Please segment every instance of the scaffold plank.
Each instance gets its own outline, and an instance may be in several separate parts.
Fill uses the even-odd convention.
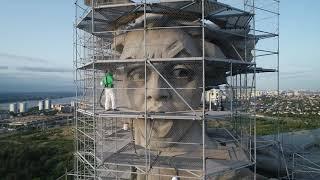
[[[143,13],[143,7],[144,3],[140,2],[134,3],[102,5],[94,7],[94,16],[93,16],[95,23],[95,32],[104,31],[113,31],[117,26],[121,26],[123,24],[127,24],[135,18],[140,17]],[[204,12],[205,12],[205,19],[206,19],[212,22],[216,22],[220,24],[224,24],[223,29],[238,28],[246,28],[251,19],[253,14],[213,0],[206,0]],[[182,17],[185,19],[189,19],[192,21],[196,20],[201,17],[201,1],[197,1],[197,2],[185,0],[181,1],[173,1],[169,1],[151,2],[146,3],[148,13],[165,14],[169,16],[173,16]],[[91,10],[77,25],[76,27],[85,31],[91,33],[91,27],[92,15]]]
[[[110,64],[115,64],[120,66],[124,64],[143,63],[147,60],[145,59],[105,59],[103,60],[99,60],[91,61],[82,65],[77,68],[80,70],[84,70],[91,69],[93,68],[93,64],[95,65],[95,69],[102,70],[103,70]],[[204,58],[205,62],[214,63],[232,64],[237,65],[255,65],[255,63],[253,62],[247,62],[239,60],[234,59],[207,57]],[[175,62],[179,63],[186,62],[184,63],[199,61],[199,62],[203,60],[204,59],[201,57],[185,57],[183,58],[157,58],[147,59],[148,61],[153,62],[164,62],[162,63],[169,62]]]
[[[184,111],[180,111],[178,112],[147,112],[147,118],[152,119],[171,119],[192,120],[201,120],[203,119],[202,115],[202,111],[195,111],[195,113],[188,111],[182,112]],[[96,110],[96,116],[98,117],[111,118],[131,118],[135,119],[139,118],[143,118],[145,117],[144,112],[142,112],[132,111],[125,108],[119,108],[118,111],[114,111]],[[223,119],[231,116],[231,111],[207,111],[205,114],[205,118],[213,120],[216,119]],[[92,110],[86,110],[78,109],[77,111],[84,114],[91,116],[93,116],[93,114]]]

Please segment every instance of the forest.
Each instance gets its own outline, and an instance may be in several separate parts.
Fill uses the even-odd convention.
[[[17,179],[22,179],[26,180],[31,179],[45,179],[47,180],[56,179],[64,174],[66,170],[70,171],[73,167],[73,140],[71,128],[66,127],[60,128],[47,129],[43,131],[37,130],[30,130],[23,132],[19,132],[12,134],[0,136],[0,179],[6,179],[10,180]]]

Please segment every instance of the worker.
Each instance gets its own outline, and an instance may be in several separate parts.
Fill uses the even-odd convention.
[[[100,85],[104,87],[105,95],[105,110],[110,111],[112,109],[114,111],[118,110],[116,108],[115,99],[115,95],[113,87],[114,87],[113,81],[114,81],[113,75],[111,71],[107,70],[105,75],[102,79],[100,83]],[[111,109],[110,106],[110,100],[111,102]]]
[[[174,176],[174,178],[173,176],[171,180],[179,180],[180,178],[176,176]]]

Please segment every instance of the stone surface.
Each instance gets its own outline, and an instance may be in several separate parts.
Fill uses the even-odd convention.
[[[153,62],[145,67],[144,63],[129,63],[118,69],[115,76],[121,80],[117,86],[129,88],[121,92],[119,99],[129,109],[143,112],[145,108],[150,112],[163,112],[190,111],[190,107],[194,109],[201,107],[202,79],[202,61],[175,61],[169,60],[165,62]],[[144,59],[145,57],[150,59],[161,58],[179,58],[202,57],[201,28],[184,29],[159,29],[146,31],[145,36],[143,31],[131,31],[124,33],[119,33],[113,40],[112,47],[117,53],[117,58],[122,59]],[[133,119],[135,145],[149,148],[153,151],[158,152],[162,155],[172,157],[186,156],[198,158],[201,158],[202,128],[199,122],[187,120],[159,119],[155,120]],[[241,150],[237,149],[230,153],[220,149],[227,148],[220,145],[217,141],[210,138],[204,133],[206,146],[208,153],[214,160],[207,160],[208,168],[208,173],[213,173],[218,170],[224,170],[232,168],[236,163],[249,160],[245,154],[238,157],[229,154],[242,154]],[[215,86],[226,83],[226,74],[230,65],[214,63],[205,65],[206,77],[206,86]],[[223,49],[213,42],[214,35],[210,35],[210,39],[206,39],[204,43],[205,57],[220,58],[232,57],[229,51]],[[169,176],[157,176],[159,175],[148,176],[148,180],[168,180],[177,175],[189,177],[190,173],[184,170],[162,169],[153,169],[149,172]],[[179,21],[160,21],[164,17],[161,15],[148,14],[147,26],[179,25]],[[221,175],[211,178],[214,179],[234,179],[238,177],[245,179],[253,174],[247,169],[240,169],[229,174]],[[142,27],[144,19],[141,16],[130,25],[131,29]],[[178,89],[179,95],[168,87],[171,86]],[[138,180],[147,179],[142,175],[136,175]],[[234,164],[227,164],[228,160],[234,160]],[[236,44],[236,48],[242,49],[241,45]],[[145,81],[145,68],[146,68],[147,79]],[[144,89],[146,81],[148,90]],[[145,100],[145,91],[148,94]],[[147,136],[145,130],[147,125]]]

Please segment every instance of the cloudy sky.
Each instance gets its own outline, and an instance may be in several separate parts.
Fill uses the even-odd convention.
[[[43,1],[34,0],[26,1],[15,1],[5,0],[1,2],[2,8],[0,15],[3,19],[0,31],[0,84],[0,91],[72,91],[73,86],[72,65],[72,26],[74,15],[73,1],[69,0]]]
[[[0,32],[0,92],[7,91],[73,91],[72,61],[72,27],[74,19],[74,5],[72,0],[39,1],[39,0],[18,1],[2,0],[0,15],[2,18]],[[320,89],[320,85],[318,72],[320,69],[320,51],[319,47],[320,37],[319,33],[320,25],[319,21],[320,17],[320,13],[318,9],[320,6],[320,1],[316,0],[301,1],[281,0],[280,38],[281,42],[280,53],[281,61],[280,65],[281,69],[281,89],[307,89],[316,90]],[[275,75],[259,75],[258,89],[269,89],[274,86]],[[261,61],[258,65],[267,66],[271,63]]]

